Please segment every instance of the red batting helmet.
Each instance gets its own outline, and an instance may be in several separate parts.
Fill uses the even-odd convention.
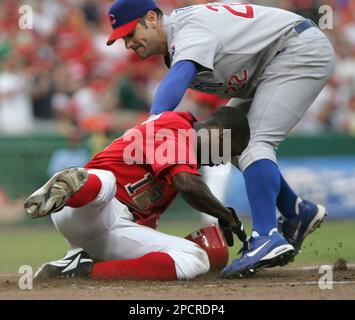
[[[212,224],[192,233],[184,238],[191,241],[197,244],[203,249],[207,252],[209,258],[210,264],[210,269],[222,269],[227,265],[229,257],[229,252],[228,247],[222,232],[218,225]]]

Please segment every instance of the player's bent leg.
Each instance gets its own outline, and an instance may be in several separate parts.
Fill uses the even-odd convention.
[[[209,271],[210,266],[207,253],[199,246],[193,242],[180,237],[169,235],[145,226],[140,225],[135,223],[131,214],[128,210],[124,210],[115,228],[108,234],[111,245],[107,252],[109,260],[119,259],[120,260],[140,257],[151,252],[163,252],[167,254],[174,260],[176,271],[177,279],[192,279]],[[116,204],[120,204],[117,200]]]
[[[209,271],[209,261],[206,252],[194,243],[185,239],[164,234],[153,229],[134,223],[133,218],[127,207],[114,198],[109,204],[99,210],[95,210],[95,206],[86,206],[82,208],[74,208],[66,207],[59,213],[51,216],[57,228],[71,245],[82,248],[94,261],[104,261],[96,267],[95,278],[112,277],[116,279],[157,280],[172,279],[171,274],[174,274],[174,279],[190,279]],[[161,278],[157,277],[156,270],[165,270],[167,274],[161,271]],[[169,260],[173,262],[173,267],[169,266]]]
[[[93,176],[100,180],[99,189],[94,198],[88,202],[87,191],[82,195],[77,194],[70,198],[69,202],[74,206],[78,206],[78,208],[66,206],[60,211],[51,215],[51,217],[57,229],[61,233],[72,248],[68,252],[64,258],[44,264],[36,273],[36,279],[45,278],[86,277],[90,276],[93,264],[93,257],[87,252],[82,249],[81,244],[91,242],[106,233],[111,229],[120,212],[115,210],[111,203],[116,191],[116,181],[114,176],[111,172],[102,170],[88,170],[89,176]],[[105,249],[103,243],[101,249]]]
[[[148,253],[139,258],[123,260],[116,260],[100,262],[94,264],[91,276],[94,279],[146,280],[183,280],[192,279],[202,274],[206,273],[209,269],[209,264],[206,252],[199,248],[195,248],[195,250],[187,252],[182,252],[178,250],[169,253],[163,252],[154,252]]]
[[[150,258],[155,256],[158,263],[162,257],[167,255],[174,263],[174,267],[169,266],[169,275],[174,269],[175,279],[181,280],[192,279],[209,271],[210,266],[207,254],[203,249],[196,244],[188,240],[179,237],[168,235],[147,227],[139,225],[131,221],[124,219],[118,219],[121,220],[118,226],[109,233],[106,234],[106,239],[99,240],[110,244],[106,249],[106,256],[100,256],[101,260],[120,260],[115,263],[116,269],[116,273],[111,274],[116,279],[122,279],[123,275],[120,265],[131,273],[129,279],[144,280],[163,280],[167,278],[163,271],[160,278],[155,276],[154,269],[157,269],[157,265],[153,265]],[[166,259],[164,259],[165,264],[161,264],[160,268],[166,268]],[[146,275],[142,279],[142,271]],[[93,244],[89,244],[88,250]],[[96,250],[95,255],[100,254]],[[93,247],[99,248],[95,244]],[[139,263],[139,270],[137,267]]]
[[[47,183],[31,195],[25,202],[25,208],[28,214],[33,218],[35,218],[60,211],[64,206],[68,206],[76,208],[85,206],[92,202],[95,205],[105,205],[114,197],[115,187],[115,177],[111,172],[103,170],[88,170],[78,167],[66,169],[57,173],[49,179]],[[110,192],[112,189],[114,192]]]
[[[35,275],[35,280],[46,279],[73,278],[89,278],[97,280],[101,279],[132,280],[160,280],[160,281],[193,279],[195,277],[208,271],[208,263],[203,266],[205,267],[191,268],[186,272],[186,268],[182,268],[183,272],[177,272],[177,265],[171,255],[164,252],[152,252],[136,259],[118,260],[114,260],[94,263],[91,257],[86,252],[81,249],[75,249],[69,251],[63,259],[49,262],[41,266]],[[204,256],[204,251],[200,253]],[[181,262],[181,258],[177,259]]]
[[[52,220],[57,229],[73,247],[81,247],[82,243],[87,243],[106,233],[113,225],[115,221],[119,216],[120,212],[117,208],[112,205],[112,201],[115,196],[116,190],[116,180],[114,176],[110,171],[98,170],[89,170],[89,175],[94,175],[100,179],[101,185],[99,191],[94,199],[85,205],[77,208],[66,206],[60,211],[51,215]]]
[[[151,253],[163,253],[169,255],[174,262],[176,273],[176,279],[191,279],[196,277],[209,271],[209,262],[207,254],[203,249],[196,244],[188,240],[178,237],[165,234],[151,228],[137,224],[133,220],[132,214],[120,202],[115,199],[112,201],[117,208],[123,206],[122,213],[112,229],[104,235],[90,243],[84,245],[84,249],[99,260],[105,261],[116,260],[124,260],[137,259]],[[104,243],[105,250],[101,250]],[[119,278],[119,270],[117,275]]]
[[[174,259],[176,268],[177,279],[182,280],[187,280],[195,278],[206,273],[210,270],[210,265],[207,253],[201,248],[197,245],[190,246],[190,244],[184,243],[185,248],[182,250],[177,250],[169,249],[169,255]],[[185,241],[192,242],[187,240]]]
[[[151,252],[137,258],[113,260],[98,262],[93,265],[90,277],[94,279],[137,280],[139,281],[146,280],[183,280],[192,279],[209,271],[209,262],[207,254],[203,249],[190,241],[184,240],[184,249],[172,248],[160,248],[164,251],[159,251]],[[130,247],[132,252],[136,251],[134,247]],[[165,238],[160,236],[162,242]],[[157,250],[160,249],[156,245]]]
[[[173,259],[167,254],[163,252],[152,252],[136,259],[118,260],[114,260],[95,263],[90,276],[93,279],[104,279],[127,280],[176,280],[177,278],[175,263]]]
[[[78,208],[82,207],[87,206],[91,208],[95,207],[96,209],[104,207],[109,204],[115,195],[116,191],[116,179],[113,173],[109,171],[105,170],[93,169],[88,169],[88,179],[84,186],[66,202],[66,206],[74,208]]]

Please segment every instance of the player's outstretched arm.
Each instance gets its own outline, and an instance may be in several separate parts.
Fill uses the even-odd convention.
[[[185,172],[181,172],[173,177],[173,182],[176,189],[185,201],[195,209],[201,212],[203,212],[218,218],[221,227],[227,242],[229,246],[233,246],[233,238],[232,231],[236,234],[241,241],[246,245],[247,241],[247,237],[242,224],[233,209],[227,208],[215,197],[200,176]]]
[[[192,61],[187,60],[183,60],[176,63],[170,70],[161,82],[154,98],[150,112],[150,114],[158,114],[165,111],[170,111],[174,110],[181,101],[186,91],[196,76],[198,72],[199,66]]]
[[[195,209],[213,216],[217,218],[221,218],[227,221],[231,224],[235,223],[233,218],[229,209],[222,204],[212,193],[209,188],[205,183],[200,176],[185,172],[181,172],[173,177],[173,182],[176,189],[180,194],[185,201]]]

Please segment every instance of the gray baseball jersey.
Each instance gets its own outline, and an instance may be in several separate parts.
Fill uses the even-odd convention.
[[[195,90],[217,94],[224,97],[237,97],[245,99],[253,96],[258,83],[258,79],[265,67],[281,48],[283,37],[293,26],[296,22],[304,19],[303,17],[281,9],[248,4],[216,3],[192,6],[175,10],[170,16],[164,16],[164,27],[167,37],[170,59],[170,67],[180,60],[192,60],[204,68],[197,76],[190,87]]]

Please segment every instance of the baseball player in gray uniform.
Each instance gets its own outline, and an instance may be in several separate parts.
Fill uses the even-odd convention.
[[[162,13],[153,0],[118,0],[110,8],[109,15],[113,30],[106,45],[111,45],[122,37],[127,49],[132,49],[143,59],[153,55],[163,55],[169,71],[160,84],[153,101],[150,113],[155,114],[174,109],[178,106],[187,88],[231,98],[230,105],[241,109],[247,113],[251,131],[250,145],[235,162],[243,174],[252,213],[253,229],[249,250],[244,250],[241,255],[222,271],[222,277],[241,277],[266,267],[272,267],[288,263],[299,250],[305,237],[322,222],[326,214],[325,208],[298,197],[285,180],[280,172],[277,164],[276,151],[278,146],[311,105],[332,74],[335,63],[334,51],[326,36],[309,20],[285,10],[248,4],[230,3],[214,3],[198,5],[177,9],[167,16]],[[276,207],[284,217],[277,230]]]

